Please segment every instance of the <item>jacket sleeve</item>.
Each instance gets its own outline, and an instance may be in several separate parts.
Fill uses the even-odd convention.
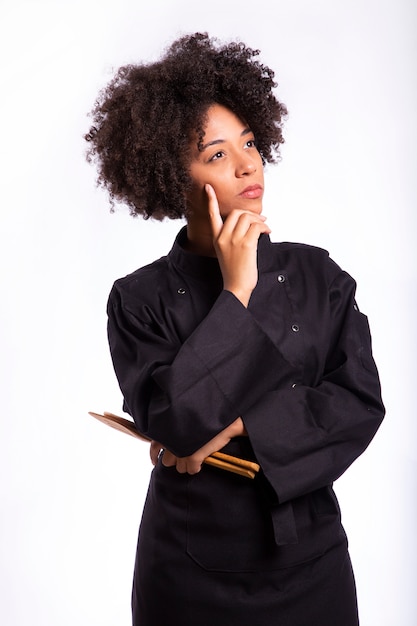
[[[330,484],[340,476],[347,468],[368,446],[384,416],[378,373],[372,355],[370,333],[366,316],[359,311],[354,298],[356,285],[352,278],[344,272],[340,271],[329,288],[329,342],[323,374],[316,385],[310,387],[302,382],[293,386],[278,387],[260,396],[242,416],[258,460],[280,503],[284,502]]]
[[[160,442],[177,456],[188,456],[225,428],[268,391],[287,385],[293,378],[293,369],[250,313],[229,291],[222,292],[207,315],[182,345],[164,326],[149,315],[148,307],[133,305],[124,292],[122,286],[116,282],[109,297],[108,310],[108,336],[114,367],[124,399],[124,409],[131,414],[140,432]]]

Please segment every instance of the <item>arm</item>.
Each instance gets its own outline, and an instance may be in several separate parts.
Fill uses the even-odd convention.
[[[178,458],[196,455],[192,462],[199,462],[201,449],[209,442],[217,445],[219,432],[228,438],[238,415],[242,417],[261,466],[282,501],[332,482],[365,449],[381,421],[383,413],[378,377],[371,355],[369,335],[364,317],[353,309],[354,282],[341,272],[330,287],[331,322],[328,333],[332,335],[325,370],[318,385],[307,380],[292,389],[292,382],[299,377],[299,371],[288,362],[245,307],[232,286],[221,294],[208,315],[182,345],[174,342],[147,320],[141,318],[123,302],[123,294],[115,286],[109,301],[109,339],[116,371],[126,404],[140,431],[159,441]],[[222,263],[223,276],[226,282],[236,267],[226,276]]]
[[[176,344],[144,316],[138,317],[138,307],[129,305],[117,283],[109,298],[109,339],[114,365],[125,400],[125,406],[134,418],[139,430],[151,438],[161,442],[178,457],[189,456],[214,439],[221,448],[222,441],[243,432],[243,426],[237,419],[243,407],[248,407],[264,392],[280,382],[291,378],[291,367],[277,351],[276,347],[247,310],[241,298],[247,301],[257,281],[256,255],[258,238],[261,232],[269,232],[262,218],[248,212],[233,212],[223,225],[213,191],[211,203],[214,237],[226,287],[207,316],[182,345]],[[271,359],[277,362],[277,368],[270,369]],[[255,376],[253,365],[254,361],[258,363]],[[217,436],[223,432],[221,440]]]
[[[354,298],[355,284],[351,277],[340,271],[329,288],[330,315],[323,320],[330,338],[323,374],[311,373],[317,378],[317,382],[308,381],[309,374],[295,386],[286,385],[270,390],[259,397],[255,403],[242,413],[244,431],[236,434],[248,434],[258,460],[275,491],[280,503],[329,484],[336,480],[367,447],[379,426],[384,414],[378,375],[372,356],[370,335],[366,317],[358,311]],[[199,470],[201,459],[229,441],[217,437],[190,457],[181,461],[191,473]],[[174,457],[167,456],[166,464],[181,466]],[[227,428],[221,435],[229,435]],[[241,419],[238,426],[242,428]]]
[[[177,457],[168,450],[164,451],[163,464],[168,467],[175,465],[178,472],[183,473],[195,474],[199,472],[205,459],[214,452],[218,452],[228,444],[234,437],[246,435],[247,433],[241,418],[239,416],[232,424],[222,431],[198,450],[188,457]],[[151,442],[151,458],[154,464],[156,463],[155,452],[155,447],[160,449],[158,442]]]
[[[257,284],[258,276],[256,256],[259,236],[262,232],[269,233],[270,229],[266,226],[264,217],[248,212],[233,212],[223,223],[214,189],[207,183],[206,190],[208,197],[209,214],[216,252],[222,272],[224,289],[232,293],[247,308],[253,290]],[[165,452],[163,462],[166,466],[175,466],[179,472],[194,474],[200,471],[204,459],[212,453],[220,450],[228,444],[233,437],[248,435],[241,417],[237,419],[191,455],[186,457],[177,457],[169,451]],[[151,446],[151,460],[155,464],[160,446],[158,442],[154,442]]]
[[[258,399],[242,416],[259,463],[277,495],[279,502],[284,502],[329,484],[336,480],[367,447],[381,423],[384,413],[377,370],[372,357],[371,342],[367,319],[358,309],[354,301],[355,285],[353,279],[341,271],[330,286],[330,318],[328,332],[331,338],[324,371],[317,385],[312,386],[302,381],[293,388],[279,388],[271,390]]]
[[[154,320],[147,318],[149,306],[132,303],[122,283],[116,283],[110,295],[108,309],[108,335],[114,366],[125,401],[125,410],[131,414],[139,431],[150,438],[156,440],[178,457],[190,456],[228,427],[266,392],[279,386],[290,385],[293,379],[293,369],[246,308],[228,291],[222,292],[207,315],[197,326],[192,334],[182,344]],[[271,362],[277,365],[271,368]]]
[[[270,229],[265,223],[265,217],[248,211],[234,211],[223,221],[215,192],[211,185],[207,184],[206,189],[208,197],[208,207],[214,246],[222,273],[224,289],[232,293],[247,308],[252,292],[258,283],[257,251],[259,236],[263,233],[271,233]]]
[[[293,386],[282,384],[259,395],[253,405],[240,413],[259,463],[281,502],[291,499],[329,484],[336,480],[368,446],[384,416],[378,373],[372,355],[371,340],[367,319],[357,308],[354,297],[356,285],[348,274],[340,272],[331,285],[329,292],[330,313],[329,346],[325,369],[318,385],[310,386],[309,381]],[[226,287],[246,306],[257,280],[256,260],[246,248],[236,249],[233,238],[238,228],[231,229],[227,220],[222,228],[217,201],[213,190],[208,186],[209,210],[216,249]],[[258,239],[253,236],[248,242],[256,247]]]

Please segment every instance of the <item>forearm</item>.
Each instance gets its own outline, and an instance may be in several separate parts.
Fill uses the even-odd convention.
[[[293,369],[283,357],[275,345],[249,312],[230,294],[223,293],[203,322],[182,347],[170,365],[158,367],[152,375],[153,383],[152,396],[148,399],[145,413],[143,399],[136,391],[134,386],[123,391],[129,408],[140,430],[149,437],[160,441],[177,456],[191,455],[228,426],[264,393],[282,385],[290,385],[293,378]],[[127,373],[129,383],[133,376],[130,369]]]
[[[175,465],[178,472],[183,473],[195,474],[199,472],[205,459],[212,454],[219,451],[227,445],[230,441],[234,437],[247,435],[246,429],[240,416],[226,428],[205,444],[191,455],[186,457],[177,457],[168,450],[164,450],[163,464],[169,467]]]
[[[300,385],[290,390],[277,390],[266,395],[242,416],[258,462],[277,495],[279,501],[284,502],[332,483],[339,477],[368,446],[380,425],[384,415],[384,407],[381,399],[379,381],[376,373],[364,372],[356,389],[347,389],[326,380],[316,388]]]

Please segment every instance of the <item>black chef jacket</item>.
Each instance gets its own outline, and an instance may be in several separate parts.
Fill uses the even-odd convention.
[[[277,550],[273,557],[253,551],[242,556],[242,546],[234,553],[220,538],[215,549],[204,535],[206,527],[192,536],[187,549],[206,568],[219,570],[285,567],[322,553],[343,534],[337,502],[330,486],[366,448],[377,430],[384,413],[377,370],[372,357],[370,335],[366,316],[360,312],[355,301],[355,281],[332,261],[325,250],[301,244],[272,243],[267,235],[261,235],[258,247],[259,280],[246,309],[233,294],[222,289],[222,278],[217,259],[197,256],[184,250],[186,232],[183,228],[168,255],[114,283],[108,306],[108,336],[115,369],[124,398],[124,409],[132,415],[140,432],[158,441],[179,457],[190,455],[241,415],[255,456],[262,470],[259,486],[268,502]],[[205,491],[210,490],[210,476],[222,471],[204,467],[198,482],[193,481],[190,494],[204,484]],[[222,537],[224,522],[211,511],[215,536]],[[219,501],[229,498],[224,481],[216,490]],[[242,506],[233,506],[237,516],[254,503],[242,500]],[[195,524],[208,512],[191,513],[190,529]],[[246,512],[245,523],[257,525]]]

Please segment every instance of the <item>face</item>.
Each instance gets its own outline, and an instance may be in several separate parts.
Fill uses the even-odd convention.
[[[241,209],[250,211],[260,214],[262,210],[262,202],[264,182],[262,159],[255,145],[255,138],[249,127],[231,111],[222,105],[214,104],[207,111],[205,134],[202,147],[198,148],[197,140],[191,145],[192,157],[189,171],[193,182],[191,191],[187,194],[187,207],[190,214],[195,217],[207,215],[207,199],[204,186],[207,182],[213,187],[216,193],[222,217],[226,217],[234,209]]]

